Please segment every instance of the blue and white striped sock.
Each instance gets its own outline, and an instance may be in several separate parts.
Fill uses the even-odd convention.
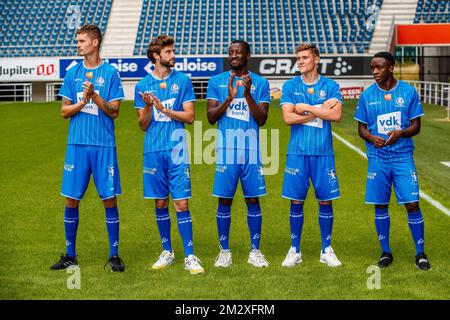
[[[251,248],[253,250],[259,250],[262,222],[262,215],[260,206],[259,202],[253,204],[251,203],[247,203],[247,207],[248,211],[247,216],[248,227],[250,232]]]
[[[375,224],[378,237],[381,247],[383,252],[386,252],[391,253],[390,244],[389,246],[390,226],[390,217],[388,212],[388,208],[378,209],[380,208],[375,208]]]
[[[321,234],[322,244],[322,252],[324,252],[326,247],[330,246],[332,233],[333,221],[334,216],[333,215],[333,209],[331,204],[329,205],[323,205],[319,204],[319,216],[318,214]]]
[[[229,248],[229,237],[231,221],[231,206],[229,205],[223,205],[219,204],[216,217],[217,223],[219,240],[222,250],[228,250]]]
[[[291,242],[291,246],[295,248],[297,253],[300,252],[300,245],[303,225],[304,221],[303,204],[297,204],[291,203],[290,210],[290,220]]]
[[[116,205],[115,207],[111,208],[105,208],[106,214],[106,223],[108,234],[110,248],[110,252],[109,256],[110,258],[115,255],[118,255],[119,241],[119,218],[118,209]]]
[[[193,241],[192,222],[189,209],[188,211],[178,212],[177,215],[177,220],[179,232],[181,236],[183,244],[185,255],[187,257],[192,254],[193,254]]]
[[[408,212],[408,224],[416,247],[416,255],[424,252],[424,221],[422,213],[420,209],[416,212]]]
[[[168,208],[156,208],[156,220],[161,240],[163,246],[163,250],[166,250],[172,252],[171,239],[171,234],[170,236],[171,228],[171,223],[170,219],[169,210]]]
[[[66,254],[70,257],[74,258],[76,255],[76,239],[77,231],[79,220],[79,207],[73,208],[65,207],[64,225],[65,225],[66,249]]]

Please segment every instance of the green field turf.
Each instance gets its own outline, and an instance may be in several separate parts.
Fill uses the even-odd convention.
[[[336,162],[342,197],[334,203],[335,219],[334,223],[333,246],[344,266],[334,269],[319,263],[320,239],[316,203],[311,189],[305,207],[305,222],[302,239],[303,264],[293,269],[282,268],[281,264],[290,246],[289,225],[289,201],[280,197],[289,129],[282,122],[278,101],[272,103],[266,128],[280,130],[280,166],[277,174],[265,177],[269,196],[262,197],[263,223],[261,249],[270,263],[269,269],[256,269],[247,264],[249,245],[245,205],[239,189],[232,209],[231,244],[233,263],[232,269],[218,269],[213,267],[218,248],[215,213],[218,200],[211,196],[215,165],[197,164],[191,166],[193,197],[190,202],[194,232],[195,250],[206,270],[206,274],[194,276],[184,270],[182,245],[175,221],[175,212],[171,206],[173,246],[178,260],[168,270],[152,271],[151,265],[162,251],[154,215],[154,202],[142,198],[142,153],[143,133],[138,128],[132,101],[122,103],[121,113],[116,122],[116,135],[123,194],[119,199],[121,235],[120,253],[127,266],[126,273],[115,274],[103,269],[109,249],[102,205],[92,183],[80,206],[80,223],[78,231],[77,250],[81,267],[81,290],[69,290],[65,284],[70,275],[65,272],[50,272],[49,268],[64,250],[63,198],[59,195],[63,167],[68,122],[60,117],[60,103],[2,104],[0,111],[0,299],[283,299],[450,299],[450,256],[449,243],[450,218],[423,200],[421,206],[425,219],[426,247],[433,269],[427,273],[417,270],[414,264],[414,246],[409,232],[405,210],[391,198],[391,244],[395,260],[393,266],[381,271],[381,289],[369,290],[366,284],[368,277],[367,268],[376,262],[380,254],[373,218],[373,208],[364,204],[366,160],[335,139]],[[434,120],[445,117],[446,111],[441,107],[426,105],[421,134],[416,139],[416,161],[422,190],[450,209],[450,170],[439,161],[450,161],[450,123]],[[345,107],[343,122],[333,127],[336,133],[364,150],[364,145],[356,131],[356,123],[352,118],[356,102],[350,100]],[[212,127],[206,122],[205,101],[196,103],[196,120],[203,120],[203,130]]]

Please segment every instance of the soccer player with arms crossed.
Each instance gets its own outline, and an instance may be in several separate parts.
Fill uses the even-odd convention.
[[[78,265],[75,248],[79,214],[79,204],[88,186],[91,174],[106,211],[106,223],[110,247],[109,258],[108,262],[113,272],[124,272],[124,264],[118,255],[119,239],[119,219],[116,196],[121,194],[121,189],[115,142],[114,125],[114,120],[118,117],[121,100],[125,98],[119,74],[115,68],[101,59],[99,51],[102,39],[101,30],[95,25],[86,25],[77,31],[77,51],[85,59],[68,70],[59,93],[63,100],[61,111],[62,117],[70,121],[61,194],[66,197],[65,215],[64,219],[66,239],[66,254],[61,256],[60,260],[50,268],[54,270],[61,270]]]
[[[185,269],[192,274],[204,273],[204,269],[200,264],[200,260],[194,255],[192,227],[192,222],[187,200],[191,197],[191,185],[184,123],[193,124],[195,115],[194,110],[195,95],[191,81],[187,76],[173,69],[175,61],[174,39],[166,35],[160,35],[150,42],[147,56],[155,66],[154,70],[137,84],[135,90],[135,106],[137,113],[139,127],[145,132],[144,147],[144,168],[143,172],[144,198],[149,199],[155,199],[156,211],[156,218],[163,247],[163,251],[157,261],[151,267],[156,270],[165,268],[174,263],[175,256],[172,249],[170,231],[171,226],[168,205],[168,198],[170,192],[177,215],[178,227],[182,239],[185,255]]]
[[[319,205],[319,220],[322,242],[322,249],[320,255],[320,262],[332,267],[337,267],[341,265],[331,246],[331,240],[333,221],[333,215],[332,200],[337,199],[340,195],[335,166],[331,129],[331,122],[337,122],[341,121],[342,101],[338,84],[331,79],[320,75],[317,70],[320,59],[318,47],[308,43],[303,43],[296,50],[297,65],[301,75],[286,82],[283,86],[280,104],[282,108],[284,122],[292,127],[287,154],[282,196],[291,200],[290,213],[291,246],[285,259],[281,265],[285,267],[293,267],[302,262],[300,244],[304,219],[303,214],[303,208],[309,187],[309,178],[311,178]]]
[[[400,80],[395,79],[393,74],[395,62],[393,55],[388,52],[378,52],[371,61],[371,71],[375,82],[364,91],[360,98],[354,117],[358,122],[358,130],[360,137],[366,141],[366,152],[368,159],[368,170],[365,199],[366,203],[375,205],[375,224],[382,251],[378,264],[379,267],[388,267],[393,261],[393,255],[389,244],[390,224],[390,219],[388,211],[392,183],[399,204],[404,204],[408,215],[408,223],[416,248],[415,264],[420,270],[430,270],[431,266],[424,251],[424,220],[419,205],[419,192],[418,179],[413,157],[414,146],[412,137],[420,132],[420,117],[424,115],[420,99],[414,87]]]
[[[229,47],[228,60],[232,69],[211,78],[208,84],[207,95],[207,116],[210,124],[218,123],[218,136],[216,148],[216,170],[213,191],[213,196],[218,197],[217,222],[219,239],[221,250],[215,262],[215,267],[230,267],[232,263],[232,258],[229,246],[229,236],[231,221],[231,207],[238,182],[240,178],[248,211],[247,220],[250,233],[251,247],[248,263],[256,267],[267,267],[268,263],[264,256],[259,249],[261,233],[262,219],[259,197],[266,194],[266,189],[262,165],[260,160],[259,139],[259,127],[264,125],[267,119],[270,100],[270,88],[267,80],[255,74],[248,71],[247,66],[250,55],[250,47],[246,41],[236,40],[231,43]]]

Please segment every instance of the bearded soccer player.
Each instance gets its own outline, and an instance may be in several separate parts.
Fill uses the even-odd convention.
[[[291,247],[281,266],[288,267],[293,267],[302,262],[300,246],[304,218],[303,213],[304,204],[310,184],[309,179],[311,179],[319,206],[318,218],[320,227],[322,243],[322,249],[320,253],[320,262],[332,267],[337,267],[341,265],[331,246],[333,215],[332,201],[340,196],[338,181],[335,167],[331,128],[331,122],[337,122],[341,121],[342,101],[339,86],[335,81],[319,74],[317,69],[320,59],[319,49],[312,44],[303,43],[296,50],[297,65],[301,75],[286,82],[283,86],[280,104],[282,108],[284,122],[292,128],[288,148],[282,195],[291,201],[290,212]]]
[[[145,132],[144,147],[144,167],[143,171],[144,197],[148,199],[154,199],[156,207],[156,218],[164,251],[153,265],[153,269],[163,269],[174,263],[175,256],[171,243],[170,229],[171,225],[168,206],[169,202],[168,198],[170,192],[177,215],[178,227],[183,242],[185,257],[185,269],[192,274],[204,273],[204,269],[200,264],[200,260],[194,255],[193,242],[192,222],[187,200],[191,197],[191,185],[184,123],[193,124],[195,115],[194,110],[195,95],[191,81],[187,76],[173,69],[175,61],[174,39],[166,35],[160,35],[150,42],[147,56],[155,66],[154,70],[137,84],[135,90],[135,106],[137,113],[139,127]]]
[[[229,246],[229,236],[231,221],[231,207],[238,182],[240,178],[248,211],[247,216],[248,227],[250,232],[251,250],[248,259],[248,263],[256,267],[268,267],[268,262],[259,249],[261,233],[262,219],[259,197],[266,194],[265,181],[260,157],[259,142],[259,127],[264,125],[267,119],[270,100],[269,81],[247,70],[247,66],[250,56],[250,47],[248,43],[237,39],[231,43],[229,47],[228,60],[232,69],[211,78],[208,84],[207,95],[207,116],[210,124],[218,123],[218,135],[216,149],[216,170],[213,191],[213,196],[218,197],[217,222],[220,246],[221,250],[215,262],[215,267],[230,267],[232,263],[232,258]]]
[[[393,255],[389,244],[390,226],[390,219],[388,211],[392,184],[396,195],[398,204],[404,204],[407,211],[409,228],[416,248],[415,264],[419,270],[430,270],[431,266],[424,251],[424,220],[419,205],[419,191],[418,178],[413,157],[414,146],[412,137],[419,133],[421,124],[420,119],[424,114],[420,99],[414,87],[400,80],[395,79],[393,74],[395,62],[393,55],[388,52],[378,52],[371,61],[371,70],[375,83],[368,87],[361,96],[354,117],[358,122],[358,130],[360,137],[366,141],[366,152],[368,159],[368,169],[365,200],[367,204],[375,204],[375,225],[382,251],[378,264],[379,267],[388,267],[393,261]]]
[[[110,247],[109,258],[108,262],[113,272],[124,272],[124,264],[118,255],[119,239],[119,217],[116,196],[121,194],[119,170],[117,160],[114,129],[114,121],[119,115],[120,102],[124,97],[120,76],[115,68],[100,58],[99,50],[102,39],[101,30],[95,25],[84,25],[77,33],[77,51],[85,59],[68,70],[59,93],[63,100],[61,111],[62,117],[70,121],[61,194],[66,198],[65,217],[64,217],[66,240],[66,254],[61,256],[60,260],[50,268],[54,270],[61,270],[78,265],[75,248],[79,214],[79,204],[87,188],[92,174],[98,193],[103,202],[106,213],[106,223]]]

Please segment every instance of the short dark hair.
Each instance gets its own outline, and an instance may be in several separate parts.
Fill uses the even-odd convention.
[[[375,58],[383,58],[388,61],[390,65],[394,66],[395,64],[395,59],[393,55],[389,52],[385,51],[383,51],[375,54],[372,59]]]
[[[163,34],[156,37],[156,38],[152,39],[149,45],[147,52],[147,56],[153,64],[156,62],[155,58],[153,57],[153,53],[155,53],[160,54],[160,53],[162,49],[163,48],[167,46],[174,45],[175,41],[173,38],[167,35]]]
[[[98,26],[91,24],[87,25],[85,25],[80,28],[76,33],[77,35],[80,34],[87,34],[94,39],[98,39],[99,44],[99,48],[100,48],[102,41],[102,36],[100,28]]]
[[[302,43],[297,47],[295,52],[296,54],[299,52],[303,51],[308,50],[315,56],[321,57],[320,56],[320,52],[318,48],[314,44],[310,43]]]
[[[243,40],[235,40],[231,42],[230,45],[235,44],[242,44],[244,46],[244,50],[245,49],[247,54],[251,54],[250,47],[249,43]]]

